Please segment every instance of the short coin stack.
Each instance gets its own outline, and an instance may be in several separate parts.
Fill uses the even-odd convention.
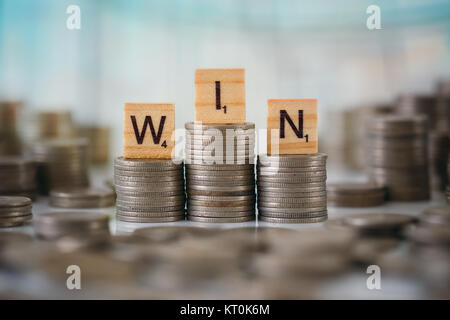
[[[32,157],[38,162],[38,180],[40,191],[47,195],[49,191],[56,188],[80,188],[89,186],[89,172],[88,145],[86,139],[56,139],[37,142],[31,147]]]
[[[110,207],[114,205],[115,201],[115,192],[110,188],[91,188],[75,189],[70,188],[66,189],[55,189],[50,192],[50,205],[55,207],[66,208],[93,208]]]
[[[36,215],[33,225],[37,235],[41,238],[50,240],[57,239],[64,237],[77,237],[81,238],[104,239],[110,236],[109,227],[109,217],[107,214],[86,212],[53,212]]]
[[[342,183],[340,184],[327,184],[327,190],[328,204],[344,207],[369,207],[382,205],[385,199],[386,191],[384,187],[371,183]]]
[[[128,159],[120,157],[115,159],[115,188],[117,196],[116,207],[117,219],[126,222],[139,222],[143,223],[160,222],[167,222],[183,220],[185,216],[185,197],[183,167],[183,162],[178,159]]]
[[[368,171],[371,180],[377,184],[387,187],[388,199],[396,201],[415,201],[426,200],[430,198],[429,185],[428,163],[427,148],[427,121],[425,117],[421,116],[409,116],[393,115],[377,118],[373,118],[369,124],[368,129],[367,151]]]
[[[250,221],[255,219],[255,197],[254,150],[255,138],[253,123],[237,124],[203,125],[196,123],[186,123],[186,180],[188,199],[188,219],[193,221],[213,223],[227,222],[229,223]]]
[[[25,196],[30,198],[34,198],[34,194],[36,190],[36,166],[34,162],[29,159],[26,159],[18,157],[0,157],[0,195],[10,195]]]
[[[32,203],[31,199],[24,197],[20,197],[0,196],[0,227],[12,227],[21,225],[32,218]]]
[[[278,223],[306,223],[321,222],[327,220],[326,170],[326,163],[327,155],[322,153],[316,154],[294,155],[262,155],[258,156],[257,173],[258,197],[258,204],[259,220],[264,221]]]

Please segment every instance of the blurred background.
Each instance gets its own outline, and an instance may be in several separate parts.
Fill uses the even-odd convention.
[[[109,159],[122,154],[123,102],[174,102],[176,106],[176,128],[183,128],[185,122],[194,120],[194,72],[195,68],[242,67],[246,68],[247,119],[261,128],[266,128],[267,98],[319,98],[320,149],[329,153],[331,162],[348,162],[345,157],[350,145],[356,144],[346,111],[365,106],[391,103],[402,93],[436,95],[438,82],[450,78],[450,0],[345,0],[337,2],[333,0],[245,0],[167,0],[163,1],[141,0],[0,0],[0,101],[21,102],[19,117],[22,122],[20,133],[26,139],[41,135],[49,120],[34,121],[40,112],[71,112],[70,120],[78,127],[110,127],[110,142]],[[366,26],[367,6],[377,4],[381,10],[381,30],[369,30]],[[81,10],[81,30],[66,29],[68,5],[78,5]],[[42,117],[68,117],[64,115],[47,114]]]

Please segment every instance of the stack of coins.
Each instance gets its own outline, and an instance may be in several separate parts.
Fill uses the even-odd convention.
[[[367,145],[367,149],[368,172],[371,180],[377,184],[387,187],[388,199],[396,201],[418,201],[430,199],[427,148],[427,119],[423,116],[411,116],[393,115],[389,116],[373,118],[368,125]]]
[[[232,124],[205,124],[190,122],[185,124],[186,132],[186,146],[185,151],[187,164],[254,164],[255,128],[254,123]]]
[[[344,207],[369,207],[382,205],[384,202],[386,194],[386,189],[382,186],[371,183],[345,183],[341,184],[327,184],[327,190],[328,204]]]
[[[40,141],[31,146],[31,154],[38,164],[38,180],[40,192],[47,194],[51,189],[66,188],[81,188],[89,186],[89,169],[87,140],[80,138],[78,139],[61,139]]]
[[[159,222],[167,222],[183,220],[185,216],[185,197],[183,167],[183,162],[178,159],[128,159],[121,157],[115,159],[115,188],[117,196],[116,206],[116,210],[117,219],[126,222],[140,222],[144,223]]]
[[[326,227],[331,229],[352,230],[361,236],[400,236],[405,228],[417,220],[412,216],[402,214],[386,213],[365,213],[363,214],[357,214],[347,215],[341,218],[331,220],[326,223]]]
[[[71,138],[76,136],[76,130],[72,120],[72,117],[70,111],[49,111],[47,112],[41,112],[38,114],[39,132],[39,137],[42,139],[65,138]]]
[[[37,215],[33,223],[35,231],[40,238],[49,240],[58,239],[64,237],[77,237],[81,239],[85,238],[98,239],[104,239],[109,237],[109,218],[108,214],[87,212],[56,212],[44,213]]]
[[[96,165],[100,165],[108,163],[109,158],[109,151],[110,131],[109,127],[91,126],[89,127],[84,127],[79,130],[82,136],[88,139],[89,143],[89,150],[90,162]]]
[[[31,199],[24,197],[18,197],[0,196],[0,227],[12,227],[21,225],[32,218],[32,203]]]
[[[15,101],[2,101],[0,104],[0,155],[19,155],[21,151],[21,141],[17,131],[17,124],[18,114],[21,106],[21,102]]]
[[[115,193],[112,189],[108,188],[92,188],[74,189],[70,188],[68,189],[55,189],[50,192],[50,205],[55,207],[68,208],[95,208],[110,207],[114,205],[115,201]]]
[[[254,124],[250,123],[238,124],[212,124],[204,125],[197,123],[186,123],[186,180],[188,199],[187,205],[188,219],[192,221],[212,223],[229,222],[227,223],[251,221],[255,219],[255,198],[254,149],[255,139]]]
[[[36,187],[36,166],[34,162],[29,159],[14,157],[0,157],[0,195],[19,195],[34,198]]]
[[[326,171],[326,165],[327,155],[322,153],[316,154],[294,155],[259,155],[257,169],[258,203],[259,220],[264,221],[278,223],[306,223],[321,222],[327,220]]]
[[[447,164],[449,148],[449,137],[447,133],[439,133],[435,132],[429,134],[429,150],[430,184],[433,190],[440,191],[444,190],[448,182],[447,169]]]

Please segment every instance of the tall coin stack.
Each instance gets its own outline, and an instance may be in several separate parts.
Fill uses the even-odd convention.
[[[447,164],[449,148],[450,139],[449,138],[448,133],[442,133],[434,132],[429,134],[428,144],[429,148],[429,152],[430,184],[432,190],[443,191],[448,183],[447,170]]]
[[[0,195],[7,195],[24,196],[30,198],[34,198],[36,187],[36,167],[34,162],[29,159],[26,159],[18,157],[0,157]]]
[[[185,192],[184,187],[183,164],[182,160],[172,159],[131,159],[120,157],[115,159],[114,170],[115,168],[115,188],[117,196],[116,205],[116,215],[118,220],[128,222],[139,222],[143,223],[160,222],[169,222],[183,220],[185,216]]]
[[[206,124],[192,123],[186,123],[186,181],[188,198],[187,205],[188,220],[212,223],[229,222],[227,223],[251,221],[255,219],[255,184],[254,163],[255,127],[253,123],[235,124]]]
[[[367,155],[368,167],[368,172],[371,180],[376,183],[387,187],[388,199],[396,201],[415,201],[426,200],[430,198],[427,148],[427,119],[423,116],[411,116],[393,115],[391,116],[379,117],[371,120],[368,125]]]
[[[89,154],[91,163],[97,165],[102,165],[108,163],[109,157],[110,131],[109,127],[93,126],[85,127],[79,129],[81,136],[87,138],[89,142]]]
[[[258,206],[259,220],[268,222],[279,223],[306,223],[321,222],[327,220],[326,169],[326,165],[327,155],[322,153],[316,154],[292,155],[262,155],[258,156],[257,171],[258,199]]]
[[[18,121],[20,109],[22,105],[21,102],[11,101],[0,101],[0,155],[19,155],[21,152],[21,140],[17,131]]]
[[[47,194],[51,189],[68,188],[81,188],[89,186],[89,170],[88,145],[86,139],[56,139],[40,141],[33,144],[30,149],[32,158],[37,161],[38,167],[38,180],[39,188],[42,193]]]

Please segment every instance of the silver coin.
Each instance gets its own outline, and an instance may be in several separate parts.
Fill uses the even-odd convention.
[[[232,181],[239,182],[237,181],[253,182],[254,184],[255,178],[255,177],[251,175],[241,175],[237,174],[237,173],[231,176],[230,175],[226,176],[220,175],[222,176],[208,175],[195,175],[191,173],[190,173],[186,175],[186,179],[190,181],[202,181],[219,182],[223,181],[224,182],[234,182]]]
[[[205,196],[240,196],[251,195],[255,195],[255,190],[254,188],[252,189],[245,190],[231,191],[222,191],[224,190],[215,191],[207,190],[209,189],[204,190],[188,189],[186,190],[189,197],[196,195]]]
[[[129,182],[152,183],[158,182],[162,183],[171,182],[179,182],[185,179],[184,178],[181,174],[177,176],[163,176],[159,177],[145,176],[117,176],[117,174],[114,178],[114,181],[120,183],[125,182],[125,183]]]
[[[253,201],[256,199],[256,195],[252,194],[254,195],[233,196],[213,196],[193,195],[189,196],[189,200],[210,201],[227,201],[231,202],[238,201]]]
[[[189,208],[187,212],[189,216],[206,217],[220,218],[233,217],[246,217],[250,216],[255,215],[255,210],[243,211],[238,211],[218,212],[213,212],[199,211],[189,210]]]
[[[307,204],[320,202],[324,202],[328,201],[326,196],[322,196],[320,197],[296,198],[291,198],[271,197],[258,197],[258,201],[261,202],[266,202],[283,204],[287,203],[296,204]]]
[[[129,194],[138,193],[143,195],[146,194],[150,194],[151,196],[155,196],[161,193],[166,194],[166,192],[171,193],[175,193],[179,194],[180,192],[184,192],[184,184],[172,185],[168,185],[162,184],[157,188],[151,185],[150,189],[148,186],[125,186],[115,185],[115,189],[117,193]]]
[[[312,213],[321,212],[327,209],[326,206],[318,206],[314,208],[304,208],[296,207],[292,208],[274,207],[269,207],[262,205],[258,205],[258,210],[266,212],[281,213],[290,213],[294,214],[307,213]]]
[[[122,167],[129,167],[127,168],[136,167],[170,167],[177,168],[182,167],[182,159],[175,158],[173,159],[132,159],[121,157],[115,158],[115,165]]]
[[[188,201],[188,205],[189,207],[194,206],[215,207],[219,207],[224,208],[229,207],[250,206],[254,206],[255,200],[232,201],[206,201],[190,199]]]
[[[240,211],[241,212],[254,210],[255,206],[253,205],[248,205],[232,207],[207,207],[199,205],[191,205],[188,203],[187,209],[190,210],[195,211],[208,212],[212,213],[217,212],[236,212]]]
[[[325,181],[320,182],[302,183],[289,183],[271,182],[263,180],[257,180],[258,188],[261,188],[261,190],[289,190],[290,192],[305,191],[315,191],[326,190],[326,186]]]
[[[326,166],[322,166],[300,167],[292,167],[288,168],[278,167],[269,167],[257,166],[257,172],[258,172],[265,175],[276,174],[281,174],[302,173],[313,172],[322,171],[326,171]]]
[[[253,180],[244,182],[240,181],[230,182],[222,181],[224,182],[210,182],[202,180],[197,180],[191,179],[186,182],[186,188],[196,190],[219,191],[241,191],[253,189],[255,188],[255,183]]]
[[[249,170],[253,170],[255,165],[251,164],[238,164],[240,165],[234,164],[214,164],[210,165],[206,164],[200,165],[190,164],[186,164],[186,169],[189,170],[197,170],[218,171],[230,171]]]
[[[118,215],[116,216],[119,221],[137,223],[156,223],[173,222],[182,220],[186,219],[184,214],[182,215],[167,217],[134,217]]]
[[[154,217],[170,217],[183,215],[185,214],[185,210],[170,211],[162,211],[164,212],[158,211],[153,212],[149,211],[144,212],[126,211],[117,209],[116,211],[117,215],[131,217],[151,218]]]
[[[0,228],[6,228],[18,226],[22,225],[26,222],[32,219],[32,215],[27,215],[29,216],[12,217],[6,218],[0,218]]]
[[[25,206],[31,205],[32,203],[31,199],[24,197],[4,196],[0,196],[0,208],[20,207]]]
[[[119,194],[117,197],[117,200],[128,202],[160,202],[171,203],[174,201],[184,201],[185,197],[184,193],[178,193],[177,195],[172,196],[164,195],[162,196],[158,195],[156,196],[152,195],[146,196],[135,196]]]
[[[258,200],[258,207],[262,207],[283,208],[322,208],[326,208],[327,202],[328,201],[321,201],[305,203],[292,203],[272,202]]]
[[[144,171],[146,172],[138,171],[134,172],[136,171],[125,170],[115,169],[114,174],[114,175],[118,177],[123,176],[132,177],[130,176],[137,177],[152,177],[156,178],[163,177],[182,177],[183,173],[183,170],[159,171]]]
[[[235,129],[241,129],[245,130],[250,129],[254,129],[256,124],[248,122],[239,124],[207,124],[199,122],[187,122],[184,127],[188,130],[201,130],[216,129],[220,130]]]
[[[27,216],[27,217],[32,215],[32,211],[30,206],[27,210],[23,210],[19,211],[18,210],[14,211],[4,212],[0,212],[0,219],[5,219],[19,217]]]
[[[127,205],[116,205],[116,208],[121,211],[125,211],[144,212],[153,212],[158,211],[162,212],[175,211],[183,210],[185,208],[184,204],[182,205],[175,205],[162,207],[150,206]]]
[[[315,153],[317,154],[285,155],[273,155],[261,154],[258,158],[261,164],[268,163],[282,163],[294,165],[297,164],[307,164],[311,162],[320,161],[326,161],[328,156],[324,153]]]
[[[327,216],[327,210],[324,210],[316,212],[303,212],[289,213],[281,212],[283,211],[277,212],[267,211],[262,209],[258,209],[259,215],[260,216],[279,218],[292,219],[298,219],[315,218],[319,218],[325,216]]]
[[[286,173],[277,173],[279,174],[268,173],[258,172],[258,177],[264,179],[262,178],[267,178],[288,179],[305,179],[309,178],[326,177],[326,170],[321,170],[323,171],[307,172]]]
[[[118,186],[123,187],[133,187],[143,189],[143,190],[147,189],[157,189],[161,190],[162,188],[175,187],[180,187],[184,186],[184,181],[180,180],[181,181],[166,181],[160,182],[158,183],[157,181],[153,182],[147,182],[127,181],[117,180],[116,179],[115,184],[116,190]]]
[[[285,192],[281,191],[277,192],[266,191],[258,190],[258,197],[263,199],[267,197],[268,198],[300,198],[321,197],[327,197],[327,192],[325,191],[309,192]]]
[[[238,223],[250,221],[256,220],[254,215],[245,217],[228,217],[224,218],[224,217],[219,218],[207,217],[203,217],[187,215],[187,219],[191,221],[197,222],[210,223]]]
[[[326,182],[327,176],[311,177],[302,178],[304,177],[290,178],[283,178],[264,176],[259,176],[257,180],[259,184],[264,185],[265,183],[269,183],[288,184],[286,185],[293,184],[302,184],[311,183],[322,182]]]
[[[268,217],[260,215],[258,218],[259,221],[274,223],[290,223],[297,224],[314,223],[323,222],[327,220],[329,216],[325,215],[321,217],[305,218],[282,218]]]
[[[148,199],[142,198],[142,200],[136,201],[129,201],[122,199],[124,198],[117,199],[116,205],[119,206],[124,206],[141,207],[146,208],[155,207],[176,206],[174,205],[180,206],[184,204],[185,202],[185,198],[183,197],[175,200],[171,200],[164,198]]]
[[[186,176],[190,175],[197,176],[204,176],[221,177],[226,176],[224,177],[229,177],[234,175],[241,176],[250,176],[254,178],[255,174],[253,169],[249,170],[237,170],[230,173],[230,170],[219,171],[215,170],[195,170],[189,169],[187,170],[186,171]]]

